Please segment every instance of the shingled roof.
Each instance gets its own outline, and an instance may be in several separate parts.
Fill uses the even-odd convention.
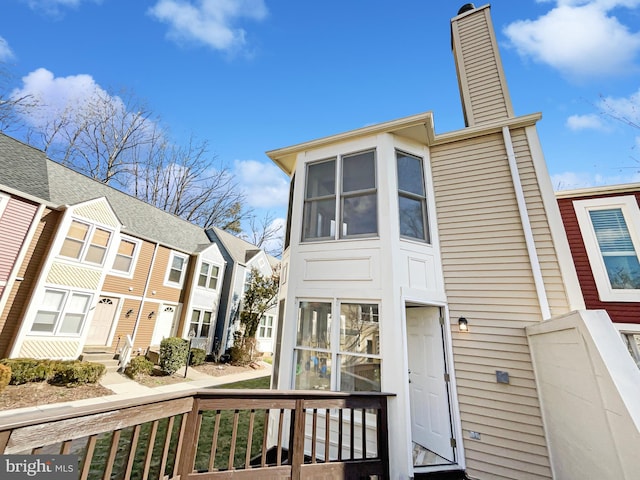
[[[212,240],[218,240],[227,251],[235,263],[245,265],[262,250],[260,248],[217,227],[213,227],[206,230]],[[273,267],[279,263],[278,259],[267,254],[267,258],[271,266]]]
[[[88,177],[47,158],[45,153],[8,136],[0,132],[0,187],[4,185],[14,190],[23,192],[53,206],[71,205],[102,197],[106,198],[123,224],[122,232],[150,240],[189,253],[198,252],[212,243],[202,228],[144,202],[134,197]]]

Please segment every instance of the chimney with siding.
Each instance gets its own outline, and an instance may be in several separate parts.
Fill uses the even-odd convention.
[[[461,7],[457,16],[451,20],[452,47],[456,66],[465,122],[468,127],[487,124],[514,116],[506,81],[490,16],[490,5],[475,8],[473,4],[469,3]]]

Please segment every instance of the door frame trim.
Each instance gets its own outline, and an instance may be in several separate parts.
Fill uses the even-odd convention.
[[[438,308],[445,322],[442,327],[445,368],[450,378],[448,389],[450,418],[452,435],[456,441],[455,462],[450,466],[425,466],[415,467],[411,458],[410,465],[412,471],[417,472],[443,471],[457,468],[466,469],[466,464],[457,390],[456,378],[453,357],[453,350],[449,310],[447,303],[433,302],[425,302],[421,300],[415,300],[408,297],[402,297],[402,322],[404,350],[404,359],[405,365],[409,365],[406,309],[412,306],[419,307],[431,307]],[[408,369],[405,368],[404,374],[406,387],[405,394],[407,399],[406,406],[408,414],[406,415],[409,447],[410,452],[412,447],[410,405],[409,378]]]
[[[124,302],[123,302],[121,297],[115,295],[103,294],[98,294],[96,304],[91,310],[91,318],[87,325],[87,333],[83,341],[84,346],[89,346],[93,345],[87,342],[88,338],[89,329],[94,319],[97,306],[102,298],[109,298],[114,300],[117,304],[111,324],[108,336],[105,345],[99,345],[108,347],[113,345],[112,344],[120,317]]]

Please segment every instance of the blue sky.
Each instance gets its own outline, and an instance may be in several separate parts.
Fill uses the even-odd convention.
[[[259,212],[268,208],[278,217],[284,217],[289,180],[266,158],[265,151],[429,110],[433,111],[438,134],[464,127],[450,43],[450,20],[463,3],[439,0],[358,1],[326,0],[319,2],[272,0],[3,0],[0,22],[0,59],[15,76],[15,92],[39,94],[54,104],[94,86],[113,91],[126,87],[148,103],[150,109],[160,116],[178,142],[192,135],[210,142],[212,152],[232,168],[246,191],[248,204]],[[640,130],[602,116],[602,101],[638,121],[640,117],[640,0],[496,0],[491,3],[491,12],[516,115],[543,112],[539,133],[554,187],[562,189],[640,181]]]

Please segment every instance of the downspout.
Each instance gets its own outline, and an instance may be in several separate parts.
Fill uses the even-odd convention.
[[[526,202],[518,170],[516,157],[509,128],[505,125],[502,130],[511,174],[520,216],[522,224],[534,281],[542,315],[544,320],[551,318],[551,314],[539,260],[536,249],[531,225],[527,209]]]
[[[147,293],[151,279],[152,272],[155,262],[156,255],[159,247],[159,243],[155,243],[154,250],[149,268],[145,285],[140,303],[133,330],[131,336],[132,340],[132,344],[134,344],[136,335],[138,330]],[[158,316],[161,314],[158,312]]]

